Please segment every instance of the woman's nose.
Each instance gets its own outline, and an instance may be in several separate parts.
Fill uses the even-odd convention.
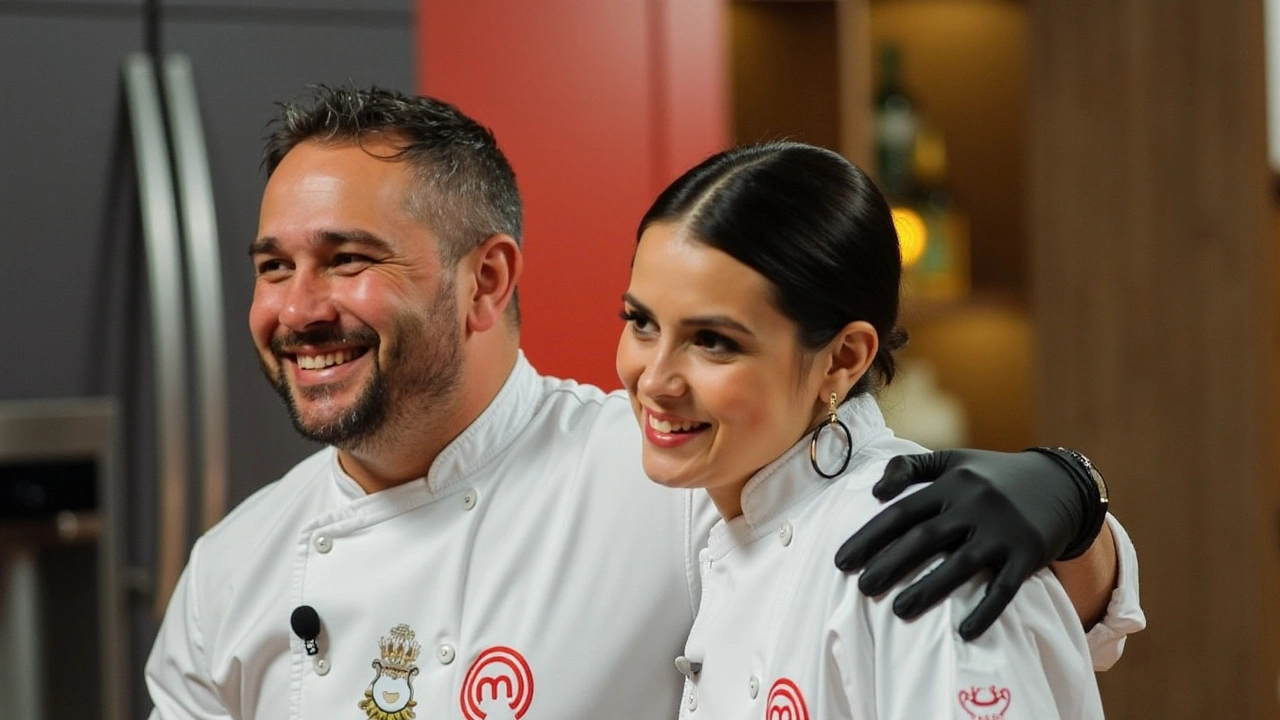
[[[638,383],[638,388],[643,395],[650,397],[669,397],[678,396],[684,393],[687,387],[682,369],[677,358],[666,350],[656,352],[641,374]]]

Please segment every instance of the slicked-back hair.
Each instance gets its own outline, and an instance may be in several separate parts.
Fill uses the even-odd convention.
[[[677,179],[657,199],[640,223],[638,237],[654,223],[676,223],[686,229],[690,240],[720,250],[761,274],[772,285],[774,306],[797,325],[800,348],[812,352],[826,345],[850,322],[863,320],[874,327],[881,341],[871,368],[853,387],[846,397],[867,393],[892,380],[896,369],[892,353],[906,343],[907,335],[897,324],[902,267],[898,239],[888,204],[874,184],[858,167],[831,150],[793,142],[772,142],[732,149],[712,156]]]
[[[435,234],[444,267],[454,267],[460,258],[495,234],[505,234],[522,243],[522,207],[514,172],[498,146],[492,132],[447,102],[425,96],[412,96],[374,86],[370,88],[312,86],[307,97],[279,104],[279,114],[269,123],[262,164],[269,178],[289,151],[304,141],[359,144],[374,137],[391,143],[398,152],[377,158],[410,163],[417,183],[416,191],[410,193],[408,210]],[[513,296],[512,317],[518,322],[518,303]]]

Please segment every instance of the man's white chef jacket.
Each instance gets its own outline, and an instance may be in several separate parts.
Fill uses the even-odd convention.
[[[538,375],[522,356],[502,390],[483,414],[439,455],[426,478],[368,496],[340,468],[333,448],[320,451],[244,502],[195,545],[163,623],[145,673],[158,719],[241,718],[317,718],[464,719],[671,718],[680,702],[682,676],[674,669],[699,601],[697,555],[716,516],[703,492],[664,489],[643,477],[637,426],[626,396]],[[313,606],[322,621],[318,655],[308,656],[289,624],[294,607]],[[1120,587],[1109,609],[1109,619],[1137,613],[1136,587]],[[1119,653],[1126,627],[1114,624],[1101,644],[1103,662]],[[825,555],[828,567],[840,542],[832,542]]]
[[[1034,720],[1103,718],[1089,646],[1069,597],[1049,571],[1042,570],[1026,582],[994,625],[976,641],[961,641],[956,628],[983,595],[985,583],[972,581],[915,620],[906,623],[893,615],[892,600],[906,583],[875,599],[857,592],[857,576],[842,573],[833,566],[830,550],[884,507],[870,492],[892,456],[925,451],[918,445],[892,436],[870,396],[846,402],[839,414],[853,435],[852,459],[845,474],[826,481],[811,468],[808,438],[755,475],[743,491],[741,517],[714,525],[707,546],[700,554],[703,598],[680,665],[688,675],[680,717],[690,720],[836,720],[857,718],[861,720]],[[822,436],[820,467],[839,468],[844,444],[838,430],[827,430]],[[1120,545],[1133,551],[1118,524],[1112,524]],[[1140,610],[1127,620],[1141,624]]]

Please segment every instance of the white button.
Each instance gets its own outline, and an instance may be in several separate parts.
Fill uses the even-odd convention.
[[[314,661],[314,668],[317,675],[322,676],[327,675],[330,669],[330,665],[326,658],[322,657],[317,657]]]
[[[690,711],[696,710],[698,705],[696,688],[690,683],[689,692],[687,699],[687,706]]]
[[[693,679],[693,676],[699,673],[702,666],[700,662],[691,661],[684,655],[676,657],[674,663],[679,672],[691,680]]]
[[[759,681],[755,676],[751,676],[748,683],[748,689],[750,697],[754,700],[757,696],[759,691]]]
[[[454,648],[448,644],[441,644],[437,650],[437,657],[440,663],[446,665],[452,663],[456,656]]]
[[[790,545],[793,535],[793,529],[789,521],[785,521],[779,529],[779,540],[783,547]]]
[[[463,506],[465,510],[471,510],[476,506],[478,499],[478,494],[476,490],[472,489],[468,489],[463,493],[462,500]]]
[[[321,553],[328,553],[332,548],[332,542],[328,536],[322,535],[316,535],[313,541],[314,546],[317,551]]]

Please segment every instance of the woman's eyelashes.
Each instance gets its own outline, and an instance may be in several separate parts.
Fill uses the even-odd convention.
[[[738,342],[720,333],[709,330],[698,330],[693,336],[693,343],[711,354],[718,355],[731,355],[739,353],[742,348]]]
[[[689,344],[700,349],[710,355],[724,357],[739,354],[744,350],[741,343],[719,332],[705,328],[692,330],[687,340]],[[658,327],[648,313],[630,308],[623,308],[619,317],[630,326],[632,333],[649,338],[658,334]]]
[[[653,325],[652,320],[648,314],[631,308],[624,308],[620,314],[621,319],[631,327],[632,331],[641,334],[652,334],[656,329]]]

